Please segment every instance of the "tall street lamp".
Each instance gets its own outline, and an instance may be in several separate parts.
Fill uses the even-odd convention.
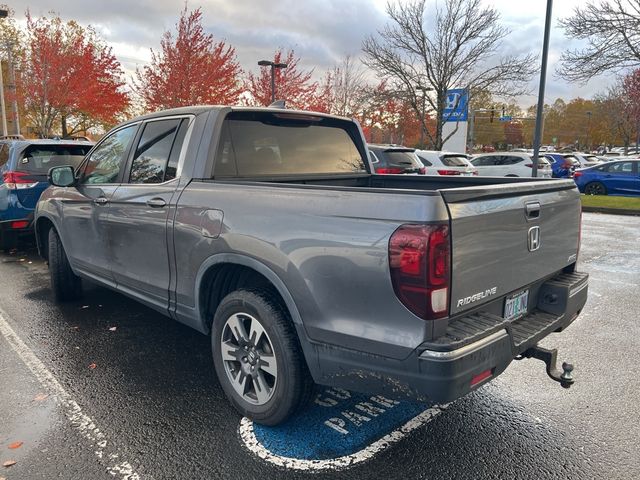
[[[533,154],[532,177],[537,177],[539,152],[542,138],[543,119],[544,99],[548,55],[552,10],[552,0],[547,0],[546,10],[545,25],[543,41],[542,57],[540,75],[538,98],[533,146],[534,150]]]
[[[592,112],[587,110],[586,114],[588,117],[587,131],[586,140],[587,150],[589,154],[590,152],[590,133]]]
[[[427,92],[435,90],[431,87],[424,87],[419,85],[415,87],[415,91],[422,91],[421,119],[420,128],[420,147],[424,149],[425,122],[426,110],[426,98]]]
[[[287,68],[288,65],[285,63],[277,63],[267,60],[262,60],[258,62],[258,65],[262,67],[265,66],[271,66],[271,103],[275,102],[275,70],[276,68],[280,69]]]

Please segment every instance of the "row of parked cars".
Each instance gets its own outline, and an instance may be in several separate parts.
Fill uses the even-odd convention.
[[[465,154],[452,152],[420,150],[394,145],[369,145],[370,156],[376,172],[382,174],[405,174],[483,176],[530,177],[533,164],[533,156],[527,151],[493,152],[469,156]],[[566,153],[548,152],[542,154],[538,160],[538,176],[544,178],[574,178],[579,189],[583,193],[594,195],[616,194],[621,195],[640,195],[640,159],[628,157],[608,158],[580,152]]]
[[[474,156],[469,156],[463,153],[440,151],[419,150],[395,145],[368,145],[374,167],[377,173],[395,174],[408,173],[435,175],[467,175],[521,177],[530,177],[533,164],[533,156],[526,152],[496,152],[479,154]],[[552,178],[564,178],[571,177],[576,169],[596,165],[602,162],[595,155],[579,153],[566,154],[556,153],[546,153],[538,159],[538,176]]]

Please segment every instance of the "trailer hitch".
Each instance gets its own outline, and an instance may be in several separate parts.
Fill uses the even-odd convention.
[[[546,366],[546,371],[549,377],[553,380],[559,382],[562,387],[568,389],[575,381],[572,374],[574,368],[572,364],[565,362],[562,363],[562,371],[559,370],[556,365],[557,357],[557,349],[546,349],[536,345],[523,352],[518,359],[533,358],[543,361]]]

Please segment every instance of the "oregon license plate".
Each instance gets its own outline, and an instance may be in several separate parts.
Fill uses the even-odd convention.
[[[529,290],[526,290],[510,296],[506,298],[503,318],[508,321],[513,320],[526,315],[528,306],[528,300]]]

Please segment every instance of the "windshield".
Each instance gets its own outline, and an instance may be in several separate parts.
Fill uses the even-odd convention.
[[[442,162],[445,166],[454,167],[467,167],[472,166],[466,156],[460,155],[444,155],[440,157]]]
[[[17,170],[37,174],[47,174],[50,168],[63,165],[70,165],[77,167],[91,148],[91,145],[33,145],[28,147],[24,150],[18,163]]]

